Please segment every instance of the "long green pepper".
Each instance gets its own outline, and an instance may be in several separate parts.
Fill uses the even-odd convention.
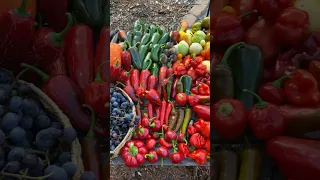
[[[130,29],[127,33],[127,40],[131,45],[133,38],[134,34],[133,33]]]
[[[154,33],[158,31],[156,30],[158,30],[156,25],[152,24],[151,23],[149,30],[150,28],[150,32],[149,32],[152,37]]]
[[[169,41],[170,37],[170,34],[169,33],[165,33],[161,38],[158,43],[159,44],[165,44]]]
[[[151,57],[152,61],[157,62],[159,62],[159,57],[161,53],[161,48],[163,47],[159,44],[154,44],[151,50]]]
[[[151,69],[151,74],[157,76],[158,78],[159,72],[159,65],[157,63],[153,63]]]
[[[155,33],[153,33],[151,40],[152,44],[158,44],[159,41],[161,37],[160,32],[159,34],[158,30],[157,28]]]
[[[141,42],[141,45],[145,45],[146,44],[150,41],[151,37],[152,36],[148,33],[145,33],[142,38],[140,42]]]
[[[134,67],[135,68],[139,70],[142,70],[142,61],[139,56],[137,47],[133,46],[128,49],[131,55],[132,61],[132,63]]]
[[[140,47],[139,52],[139,56],[141,60],[144,60],[147,54],[148,54],[148,49],[149,51],[148,45],[140,45],[142,46],[138,46]]]
[[[134,26],[134,30],[137,31],[141,31],[142,29],[142,27],[141,20],[139,19],[135,21]]]
[[[134,39],[133,37],[132,45],[134,46],[138,45],[137,44],[140,40],[142,36],[142,32],[140,31],[136,31],[135,34]]]
[[[149,70],[151,68],[152,64],[153,64],[151,58],[150,60],[151,52],[149,52],[146,56],[144,60],[143,61],[143,67],[141,68]]]

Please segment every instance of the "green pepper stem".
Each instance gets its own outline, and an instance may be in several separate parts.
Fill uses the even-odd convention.
[[[245,89],[243,89],[243,92],[247,92],[253,95],[258,101],[257,105],[256,103],[255,106],[257,108],[264,108],[269,104],[267,102],[263,101],[263,99],[257,94],[252,91]]]
[[[35,72],[42,78],[43,82],[45,82],[49,80],[50,78],[50,76],[39,69],[31,65],[23,63],[21,63],[20,66],[24,68],[27,68]]]
[[[227,49],[220,63],[222,65],[226,67],[230,67],[228,61],[229,58],[232,52],[236,49],[240,47],[245,45],[245,43],[243,42],[239,42],[235,44],[234,44]]]
[[[104,62],[98,66],[98,71],[97,69],[96,77],[94,81],[97,82],[104,82],[101,77],[101,67],[108,62],[106,61]]]
[[[22,0],[22,1],[19,8],[12,9],[14,10],[12,11],[19,15],[23,17],[28,17],[29,15],[29,14],[26,10],[27,5],[29,1],[30,0]]]
[[[85,138],[88,139],[93,139],[95,136],[94,129],[96,121],[95,111],[92,109],[93,108],[88,105],[84,104],[81,106],[88,108],[91,112],[91,114],[92,118],[91,116],[90,126],[89,130]]]
[[[225,116],[227,116],[231,114],[233,110],[233,107],[231,103],[222,103],[221,105],[220,103],[219,109],[220,115]]]
[[[134,156],[133,157],[137,155],[138,153],[138,149],[134,144],[133,142],[129,144],[129,152],[130,156]]]
[[[290,75],[287,75],[283,76],[276,80],[271,83],[272,85],[276,87],[281,88],[284,81],[285,80],[291,77],[291,73]]]
[[[255,10],[251,10],[253,11],[250,11],[239,16],[238,18],[243,19],[241,18],[246,18],[248,16],[253,13],[257,13],[259,11]]]

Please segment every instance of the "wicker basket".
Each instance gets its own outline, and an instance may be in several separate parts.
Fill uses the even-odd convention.
[[[129,129],[125,137],[124,138],[116,148],[112,151],[110,151],[110,159],[112,159],[118,156],[122,148],[123,146],[124,148],[125,143],[131,139],[133,133],[135,128],[133,127]],[[119,89],[122,93],[129,101],[131,103],[133,103],[132,99],[131,99],[127,93],[120,88]],[[133,119],[134,120],[136,116],[136,109],[134,105],[132,108],[132,112],[134,116]]]
[[[30,83],[25,82],[25,81],[20,80],[17,82],[22,83],[28,85],[33,92],[33,95],[37,98],[39,98],[36,100],[40,101],[46,110],[54,114],[61,123],[62,123],[65,128],[68,127],[72,127],[72,126],[68,118],[59,108],[44,92],[37,87]],[[83,160],[82,162],[81,153],[81,146],[78,139],[76,139],[71,145],[71,154],[72,162],[76,163],[78,167],[77,173],[73,176],[73,180],[79,180],[81,175],[84,171]]]

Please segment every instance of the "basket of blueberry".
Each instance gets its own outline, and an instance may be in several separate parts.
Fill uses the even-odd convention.
[[[93,175],[89,172],[84,172],[84,169],[81,157],[81,147],[77,137],[77,132],[72,126],[68,119],[51,99],[44,93],[34,85],[20,80],[15,80],[10,76],[4,76],[5,72],[0,70],[0,114],[1,118],[0,125],[0,179],[30,179],[65,180],[82,180]]]
[[[118,156],[120,151],[126,142],[130,140],[134,131],[135,126],[138,122],[140,117],[136,116],[136,109],[134,104],[132,100],[127,93],[120,88],[113,85],[111,85],[110,92],[111,96],[110,103],[110,110],[111,114],[110,119],[110,159],[114,158]]]

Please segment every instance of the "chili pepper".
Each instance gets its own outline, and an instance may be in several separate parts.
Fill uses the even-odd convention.
[[[197,131],[195,127],[193,126],[188,126],[188,127],[187,131],[189,135],[193,135],[193,134],[197,133]]]
[[[122,54],[121,58],[121,62],[123,66],[126,71],[130,71],[131,67],[131,56],[130,52],[127,51],[123,51]]]
[[[236,139],[241,136],[244,132],[246,127],[247,127],[247,117],[246,110],[242,102],[238,100],[230,99],[222,99],[215,104],[214,103],[212,113],[213,111],[213,117],[212,122],[215,129],[219,135],[227,139],[231,139],[232,140]]]
[[[85,25],[76,25],[71,27],[66,36],[65,43],[66,48],[65,51],[66,56],[66,61],[68,65],[68,71],[70,79],[73,81],[83,90],[88,86],[88,84],[92,82],[93,78],[93,57],[94,59],[93,52],[93,33],[89,26]]]
[[[148,92],[150,89],[155,89],[157,85],[158,81],[158,80],[157,76],[153,75],[151,75],[150,77],[149,75],[147,86],[148,86],[147,88]]]
[[[296,44],[300,42],[303,37],[308,30],[309,26],[309,17],[308,13],[302,10],[292,7],[286,9],[282,11],[277,19],[277,22],[275,26],[275,30],[278,41],[284,45],[291,46]],[[299,17],[299,21],[297,22],[291,22],[297,18],[298,17]]]
[[[151,38],[150,42],[155,45],[158,44],[158,43],[160,39],[160,35],[158,31],[158,30],[157,28],[156,32],[154,32]],[[160,44],[159,45],[160,47]]]
[[[197,115],[200,118],[204,119],[206,121],[210,121],[210,106],[202,105],[197,105],[193,106],[194,113],[195,111]]]
[[[131,69],[128,73],[126,70],[122,70],[121,73],[120,78],[122,83],[124,83],[126,85],[131,85],[130,79],[130,75]]]
[[[164,123],[166,110],[167,104],[167,102],[166,101],[162,101],[161,103],[160,118],[161,125],[165,124]]]
[[[141,20],[139,19],[137,19],[134,23],[134,27],[132,28],[136,31],[140,31],[142,28]]]
[[[139,84],[145,89],[147,88],[147,81],[150,75],[151,74],[149,70],[142,70],[140,74]]]
[[[143,164],[144,164],[145,158],[145,154],[148,154],[145,152],[148,152],[143,142],[139,140],[129,140],[122,149],[121,152],[121,156],[126,166],[131,167],[137,167]]]
[[[184,143],[179,143],[178,146],[178,151],[183,154],[184,158],[185,158],[190,154],[190,150],[188,146]]]
[[[171,113],[171,111],[173,107],[172,103],[167,103],[166,109],[165,112],[165,117],[164,118],[166,126],[167,125],[169,124],[169,117]]]
[[[161,106],[161,102],[160,97],[156,90],[152,89],[148,91],[146,91],[146,99],[151,103],[156,106]]]
[[[176,85],[176,92],[177,94],[185,92],[182,90],[184,89],[182,81],[182,78],[177,78],[179,79]]]
[[[181,62],[181,64],[175,67],[174,71],[174,75],[178,76],[179,77],[185,75],[187,72],[185,67]]]
[[[141,60],[145,61],[146,59],[150,59],[151,55],[151,52],[148,52],[149,48],[148,45],[141,45],[139,51],[139,56]],[[149,58],[146,58],[147,57]]]
[[[206,139],[210,139],[210,123],[204,123],[203,122],[202,127],[203,131],[202,129],[201,133]]]
[[[95,138],[94,127],[95,127],[96,119],[94,110],[89,106],[87,105],[82,105],[85,107],[89,109],[90,109],[92,115],[89,130],[86,136],[82,141],[81,143],[82,151],[83,164],[85,169],[89,171],[94,172],[97,178],[100,178],[101,174],[100,161],[100,153],[101,155],[99,142],[97,138]]]
[[[194,70],[195,69],[196,69],[198,65],[199,65],[203,62],[203,58],[199,56],[194,57],[196,58],[191,59],[191,56],[190,58],[191,62],[190,60],[190,64]]]
[[[183,122],[181,130],[181,133],[186,134],[187,130],[187,128],[191,119],[192,113],[192,112],[191,108],[187,107],[185,110],[185,113]]]
[[[154,117],[153,112],[153,105],[150,103],[147,104],[147,109],[149,118],[153,118]]]
[[[187,102],[187,95],[184,93],[178,93],[175,98],[177,104],[179,104],[181,106],[185,106]]]
[[[192,95],[187,96],[187,100],[189,105],[191,106],[195,106],[195,105],[199,104],[200,100],[198,96],[199,95],[190,94]]]
[[[0,20],[1,33],[0,38],[1,45],[0,46],[0,58],[8,58],[8,62],[4,62],[10,64],[20,64],[20,62],[11,58],[16,57],[25,57],[28,51],[28,48],[32,40],[34,29],[34,18],[26,11],[26,7],[28,2],[27,0],[23,0],[19,8],[11,9],[5,12],[1,13]]]
[[[205,121],[202,119],[198,119],[198,121],[197,121],[192,125],[196,128],[197,132],[202,132],[203,128],[204,125],[206,121]]]
[[[157,151],[157,155],[163,158],[165,158],[169,156],[169,153],[168,148],[164,147],[165,146],[161,146],[157,149],[156,153]]]
[[[178,114],[173,104],[172,105],[172,109],[170,114],[170,118],[168,128],[169,130],[173,129],[173,128],[175,125],[178,118]]]
[[[138,44],[141,39],[143,34],[142,33],[141,31],[135,31],[135,34],[132,41],[132,45],[136,47],[137,47]]]
[[[320,62],[318,61],[314,61],[310,62],[308,69],[308,70],[313,76],[316,80],[318,85],[320,84]]]
[[[163,97],[163,100],[168,101],[168,99],[166,89],[166,85],[168,81],[165,79],[161,86],[161,93]]]
[[[172,83],[171,95],[171,99],[175,99],[177,93],[176,92],[176,86],[179,80],[179,78],[175,78],[173,84]]]
[[[146,148],[149,150],[153,149],[154,147],[155,149],[156,143],[157,143],[155,139],[148,139],[146,142]]]
[[[159,120],[160,120],[160,108],[162,107],[156,107],[156,119]]]
[[[171,31],[170,34],[170,42],[176,43],[180,38],[180,33],[178,31],[174,30],[175,31]]]
[[[133,31],[129,30],[129,32],[128,30],[126,34],[127,38],[127,40],[131,45],[133,38]]]
[[[205,144],[205,140],[203,136],[199,133],[196,133],[191,136],[189,141],[191,145],[197,148],[203,148],[203,147]]]
[[[96,113],[101,117],[105,117],[108,115],[105,106],[104,106],[106,102],[109,102],[110,96],[110,92],[108,89],[108,84],[102,80],[100,73],[100,68],[97,72],[95,80],[91,83],[88,86],[85,90],[85,103],[93,108]],[[100,66],[101,68],[106,62],[102,64]]]
[[[123,89],[128,95],[130,97],[134,103],[137,103],[138,101],[138,97],[136,95],[135,90],[131,85],[127,85],[121,84],[125,87]],[[119,82],[118,83],[119,85]]]
[[[148,126],[152,128],[150,129],[154,132],[158,132],[161,128],[162,127],[161,124],[160,119],[159,121],[156,117],[156,120],[155,120]]]
[[[161,54],[160,48],[161,50],[161,45],[157,44],[153,44],[152,48],[151,49],[151,58],[153,62],[159,62],[160,52]]]
[[[199,104],[205,105],[210,103],[210,95],[197,95],[199,99]]]
[[[276,105],[268,103],[262,100],[260,96],[251,91],[244,89],[244,92],[247,92],[253,95],[258,101],[257,105],[256,103],[252,108],[251,107],[248,113],[248,118],[247,118],[256,137],[260,139],[266,140],[281,134],[282,133],[284,129],[285,121],[284,117],[281,115],[281,111],[280,110]]]
[[[176,133],[172,130],[167,130],[167,131],[164,136],[165,141],[168,142],[172,142],[173,143],[177,138],[177,137]]]
[[[171,96],[172,84],[172,77],[169,77],[168,82],[166,86],[167,97],[169,100]]]
[[[183,91],[188,97],[190,94],[190,92],[192,84],[192,78],[189,76],[185,75],[181,77],[180,80],[182,79],[183,85]]]
[[[42,91],[48,95],[52,100],[54,102],[59,105],[59,107],[67,116],[70,120],[73,125],[83,131],[87,132],[90,126],[90,117],[83,111],[81,106],[79,103],[79,98],[84,96],[77,86],[67,76],[61,75],[56,75],[51,77],[47,74],[44,73],[40,70],[30,65],[22,63],[20,67],[26,68],[38,74],[42,79],[45,83],[42,88]],[[106,134],[109,134],[107,129],[99,126],[95,126],[95,131],[96,135],[101,136],[106,136]]]
[[[174,72],[172,67],[171,66],[170,62],[169,64],[168,62],[168,67],[169,67],[167,71],[166,78],[168,78],[172,77],[174,73],[172,72]]]
[[[137,136],[138,134],[139,139],[144,140],[144,139],[148,139],[149,131],[149,129],[148,128],[140,127],[139,128],[137,132]]]
[[[154,140],[158,140],[160,135],[159,134],[158,132],[152,132],[151,134],[151,138],[156,139]]]
[[[131,85],[132,85],[135,90],[139,87],[140,78],[140,74],[139,70],[135,69],[133,69],[130,74]]]
[[[201,83],[199,87],[199,94],[202,95],[209,95],[210,93],[210,88],[207,84],[203,83]]]
[[[195,160],[196,163],[202,165],[207,163],[208,153],[206,150],[202,149],[196,149],[196,150],[190,153],[189,156],[190,158]]]
[[[256,3],[257,9],[261,14],[263,18],[267,20],[267,21],[274,22],[279,15],[281,11],[285,9],[286,8],[293,6],[293,1],[291,0],[287,0],[277,1],[271,0],[273,1],[258,0]]]
[[[187,145],[188,143],[187,138],[186,140],[186,135],[181,133],[177,136],[177,139],[179,143],[183,143]]]
[[[319,141],[299,139],[297,138],[282,136],[280,136],[275,138],[268,141],[266,145],[267,151],[275,161],[280,170],[287,178],[292,179],[305,179],[316,180],[319,175],[319,150],[318,152],[319,146]]]
[[[185,67],[187,70],[191,67],[191,63],[192,59],[190,55],[186,55],[188,56],[185,56],[182,62],[182,63]]]
[[[217,172],[219,175],[219,180],[224,180],[231,179],[236,180],[238,177],[239,168],[238,166],[239,162],[239,158],[237,154],[234,152],[225,150],[219,153],[218,163],[219,171]]]
[[[158,92],[160,96],[162,96],[161,91],[161,86],[163,82],[166,77],[167,70],[168,70],[167,66],[161,66],[160,70],[159,71],[159,84],[157,89],[157,93]]]
[[[135,68],[139,70],[142,70],[142,61],[139,56],[137,47],[133,46],[134,47],[131,47],[128,49],[131,55],[132,63]]]
[[[118,63],[118,61],[115,65],[111,66],[110,71],[111,71],[110,74],[111,72],[110,79],[111,83],[115,83],[119,81],[120,81],[121,72],[121,68]]]
[[[319,101],[320,101],[319,97],[318,85],[316,80],[312,75],[312,74],[304,70],[298,69],[300,70],[296,70],[292,75],[292,78],[285,81],[284,84],[284,91],[288,100],[293,104],[296,105],[302,105],[309,106],[307,105],[313,106],[318,105]]]
[[[200,64],[196,67],[195,71],[198,76],[203,77],[206,75],[207,71],[206,72],[207,68],[206,65],[202,64]]]
[[[159,159],[156,151],[154,150],[150,150],[148,155],[147,153],[145,156],[145,158],[147,158],[150,163],[154,163],[158,161],[158,159]]]
[[[144,45],[145,45],[150,41],[151,37],[152,36],[148,33],[145,33],[142,38],[141,41],[141,46]]]
[[[185,113],[184,109],[180,108],[178,112],[179,115],[178,118],[177,124],[174,131],[177,132],[180,130],[182,124],[183,124]]]
[[[142,117],[141,114],[142,116],[141,111],[141,101],[142,100],[138,99],[138,103],[136,105],[136,113],[138,117],[139,115],[140,119]],[[142,125],[141,124],[141,121],[139,120],[138,126]]]
[[[159,29],[161,35],[162,34],[163,35],[169,31],[166,29],[167,28],[162,25],[160,25],[158,29]]]
[[[167,142],[164,138],[160,138],[159,141],[160,145],[169,149],[173,147],[172,144],[172,143]]]
[[[149,28],[149,32],[152,36],[157,30],[157,26],[153,24],[151,24]]]
[[[153,76],[154,75],[158,77],[159,75],[159,67],[157,63],[153,63],[151,68],[151,72]]]
[[[283,81],[290,77],[288,76],[284,76],[271,83],[266,83],[260,86],[259,90],[259,94],[263,100],[267,101],[267,102],[279,105],[284,103],[286,99],[284,91],[282,88]]]
[[[170,37],[169,33],[167,32],[165,32],[162,36],[158,43],[158,44],[163,45],[169,41]]]
[[[173,164],[179,164],[184,158],[184,154],[182,152],[178,151],[178,149],[174,143],[174,150],[173,154],[170,155],[170,159]]]
[[[257,149],[251,148],[245,148],[241,153],[241,163],[239,176],[239,180],[253,180],[258,179],[261,165],[261,157],[260,153]]]

